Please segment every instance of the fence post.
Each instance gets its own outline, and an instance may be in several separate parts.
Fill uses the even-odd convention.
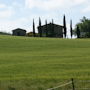
[[[71,79],[72,83],[72,90],[75,90],[74,79],[73,78]]]

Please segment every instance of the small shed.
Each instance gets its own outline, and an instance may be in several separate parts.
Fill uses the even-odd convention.
[[[13,30],[12,31],[12,35],[19,36],[25,36],[26,34],[26,30],[18,28]]]

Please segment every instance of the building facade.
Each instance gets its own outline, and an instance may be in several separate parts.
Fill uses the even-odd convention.
[[[55,24],[49,23],[49,24],[41,26],[41,28],[39,25],[38,30],[39,35],[41,33],[42,33],[42,37],[54,37],[63,38],[63,26]]]
[[[14,30],[12,30],[12,35],[17,36],[26,36],[26,30],[25,30],[18,28]]]

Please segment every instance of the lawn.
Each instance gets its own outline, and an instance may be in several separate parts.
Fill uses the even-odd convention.
[[[1,35],[0,38],[0,90],[14,90],[14,89],[10,87],[15,87],[16,89],[17,90],[45,90],[48,88],[61,84],[70,79],[73,78],[81,80],[89,80],[90,78],[90,39],[69,39],[51,38],[41,38],[25,37],[7,36]]]

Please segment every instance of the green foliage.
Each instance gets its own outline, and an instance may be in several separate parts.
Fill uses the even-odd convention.
[[[64,14],[63,21],[64,33],[65,39],[67,34],[66,22],[66,18]]]
[[[33,20],[33,36],[36,37],[35,31],[35,27],[34,18]]]
[[[77,38],[80,38],[80,30],[78,25],[77,27],[77,32],[76,30],[77,36]]]
[[[41,24],[41,20],[39,16],[39,31],[40,37],[42,37],[42,33]]]
[[[80,31],[85,33],[84,37],[90,37],[89,35],[90,31],[90,19],[88,19],[85,17],[83,17],[80,21],[80,23],[76,24],[76,28],[78,25],[80,29]]]
[[[38,90],[42,89],[45,90],[48,88],[62,84],[71,78],[82,79],[90,79],[90,39],[71,39],[73,40],[65,39],[47,38],[31,38],[25,37],[7,36],[0,36],[0,90],[9,90],[5,88],[9,87],[8,86],[16,89],[17,90]],[[90,86],[89,84],[88,86]],[[68,90],[70,90],[69,88]]]
[[[70,22],[70,29],[71,39],[73,35],[72,24],[72,19]]]
[[[90,32],[86,32],[85,36],[86,38],[90,38]]]
[[[0,32],[0,35],[12,35],[10,33],[4,32]]]
[[[51,29],[51,36],[54,37],[54,22],[52,18]]]
[[[46,37],[48,37],[48,31],[47,24],[47,20],[45,21],[46,29]]]

